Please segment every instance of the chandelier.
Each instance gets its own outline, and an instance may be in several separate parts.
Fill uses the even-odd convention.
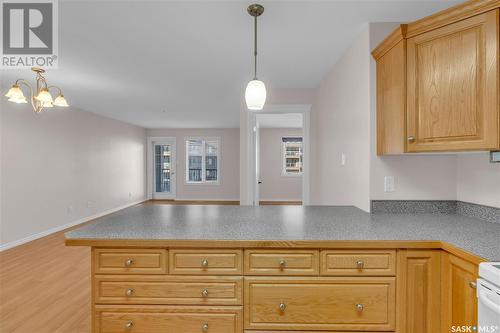
[[[257,19],[264,11],[264,6],[257,4],[253,4],[248,7],[247,11],[254,19],[254,77],[248,84],[245,91],[245,98],[248,110],[262,110],[264,106],[266,99],[266,88],[264,82],[258,80],[257,75]]]
[[[59,87],[52,85],[48,85],[44,76],[45,70],[34,67],[30,69],[36,73],[36,91],[25,79],[17,79],[16,81],[8,91],[5,96],[8,98],[8,101],[19,104],[24,104],[28,102],[21,88],[22,85],[28,88],[30,92],[30,101],[35,113],[40,113],[45,108],[50,108],[54,106],[63,107],[67,107],[69,106]],[[57,92],[57,96],[54,100],[49,91],[51,89],[55,89]]]

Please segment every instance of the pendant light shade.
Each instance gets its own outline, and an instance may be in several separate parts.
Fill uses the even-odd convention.
[[[246,88],[245,93],[245,99],[248,110],[262,110],[264,106],[266,99],[266,88],[264,82],[259,80],[255,79],[249,82]]]
[[[245,99],[248,110],[262,110],[266,101],[266,88],[264,82],[257,79],[257,17],[261,15],[264,11],[264,7],[258,4],[253,4],[248,7],[247,11],[254,19],[254,78],[247,85],[245,92]]]

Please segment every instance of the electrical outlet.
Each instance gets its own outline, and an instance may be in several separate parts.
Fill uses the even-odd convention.
[[[394,176],[385,176],[384,179],[384,192],[394,192],[395,190],[395,183]]]
[[[130,193],[128,195],[130,199],[132,196],[132,192],[128,192]]]
[[[67,207],[67,214],[72,214],[72,213],[74,209],[72,205],[71,205]]]
[[[341,153],[341,164],[342,166],[346,165],[346,155],[345,153]]]
[[[87,201],[87,206],[86,204],[87,208],[91,208],[92,206],[92,201]]]

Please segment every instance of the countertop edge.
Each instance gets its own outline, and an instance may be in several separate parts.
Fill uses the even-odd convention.
[[[407,249],[441,249],[446,251],[473,263],[477,264],[488,260],[447,242],[436,240],[202,240],[191,240],[157,239],[141,240],[143,239],[109,239],[87,238],[66,238],[65,243],[68,246],[114,247],[133,248],[157,248],[161,247],[170,248],[174,247],[181,248],[295,248],[299,249],[304,248],[339,249],[366,248],[377,249],[384,248]]]

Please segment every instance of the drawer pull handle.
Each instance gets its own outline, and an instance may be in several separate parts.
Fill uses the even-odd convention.
[[[133,325],[133,322],[132,321],[128,321],[125,325],[126,330],[128,330],[132,329]]]
[[[207,296],[208,298],[209,293],[208,289],[203,289],[202,294],[202,296],[206,298]]]
[[[279,304],[279,308],[282,312],[283,311],[286,309],[286,304],[282,302],[282,303]]]
[[[407,138],[408,142],[412,143],[416,141],[414,140],[416,140],[414,136],[408,136]]]
[[[202,330],[203,332],[207,332],[209,328],[209,327],[208,323],[204,323],[202,326]]]
[[[286,264],[286,261],[284,260],[280,260],[279,263],[280,269],[281,269],[285,268]]]
[[[359,269],[363,269],[364,267],[364,261],[362,260],[358,260],[356,263],[356,267]]]
[[[469,285],[472,289],[477,289],[477,285],[476,282],[472,281],[471,282],[470,280]]]
[[[364,305],[362,304],[356,304],[356,309],[358,312],[362,312],[364,309]]]
[[[207,259],[203,259],[201,263],[202,267],[208,267],[209,263]]]
[[[127,259],[125,262],[125,266],[128,267],[132,266],[133,262],[133,260],[131,259]]]
[[[126,290],[126,295],[128,296],[132,296],[134,292],[134,289],[130,288]]]

